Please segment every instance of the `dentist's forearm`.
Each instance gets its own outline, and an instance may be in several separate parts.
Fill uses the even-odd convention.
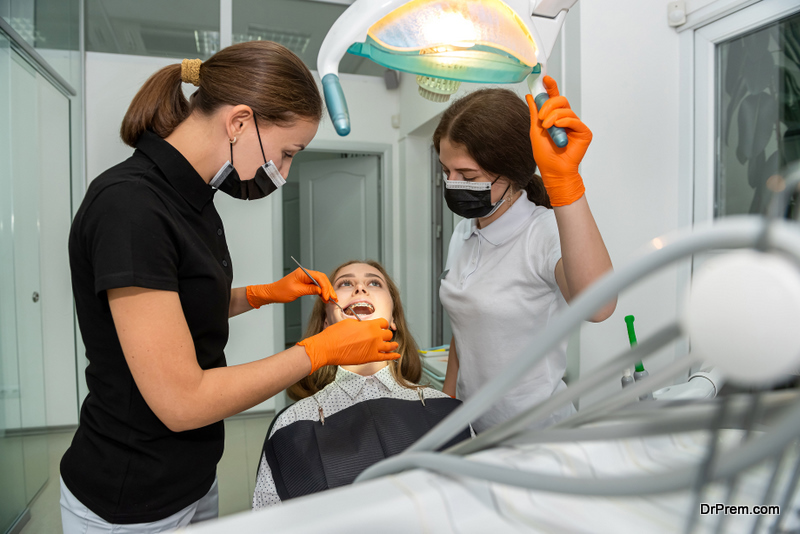
[[[228,367],[210,369],[203,371],[202,377],[196,387],[181,404],[183,410],[173,412],[170,428],[177,431],[199,428],[239,413],[269,399],[307,375],[311,372],[311,364],[303,346],[294,346],[281,352],[254,362]]]

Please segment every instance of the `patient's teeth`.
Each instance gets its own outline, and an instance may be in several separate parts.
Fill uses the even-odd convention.
[[[358,313],[358,315],[369,315],[373,313],[375,309],[373,305],[365,301],[361,301],[350,304],[347,308],[352,310],[355,315],[355,308],[367,308],[369,311],[369,313]]]

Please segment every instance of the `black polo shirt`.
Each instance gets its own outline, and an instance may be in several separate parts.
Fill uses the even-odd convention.
[[[199,365],[204,369],[226,366],[224,350],[228,337],[228,313],[231,291],[232,267],[221,220],[213,203],[214,191],[175,148],[152,132],[145,132],[131,158],[103,173],[91,183],[70,229],[69,250],[72,283],[79,324],[89,364],[85,372],[89,393],[82,406],[79,427],[61,463],[61,475],[67,487],[83,504],[108,522],[125,524],[156,521],[175,513],[205,495],[213,483],[224,442],[224,427],[221,421],[200,429],[178,433],[170,431],[148,407],[135,383],[122,352],[109,307],[106,290],[132,286],[177,292],[193,339]]]

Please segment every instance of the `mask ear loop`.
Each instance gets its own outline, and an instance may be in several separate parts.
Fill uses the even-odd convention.
[[[497,201],[499,202],[503,200],[504,200],[505,195],[510,187],[511,184],[510,181],[500,200]],[[492,186],[499,180],[500,176],[497,176],[493,182],[492,181]]]
[[[265,165],[267,162],[264,151],[262,141],[260,137],[260,133],[259,130],[255,113],[254,112],[253,118],[254,116],[254,121],[257,132],[257,135],[262,154],[262,158],[264,159]]]

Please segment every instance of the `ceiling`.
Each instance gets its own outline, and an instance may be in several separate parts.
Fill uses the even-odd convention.
[[[86,41],[87,50],[101,52],[169,57],[198,57],[206,59],[219,49],[219,27],[220,13],[219,0],[139,0],[132,2],[113,0],[87,0]],[[316,69],[316,60],[322,41],[333,23],[348,6],[339,4],[305,0],[233,0],[233,42],[263,39],[279,42],[292,50],[312,69]],[[386,69],[364,58],[347,54],[340,64],[340,72],[382,76]]]

